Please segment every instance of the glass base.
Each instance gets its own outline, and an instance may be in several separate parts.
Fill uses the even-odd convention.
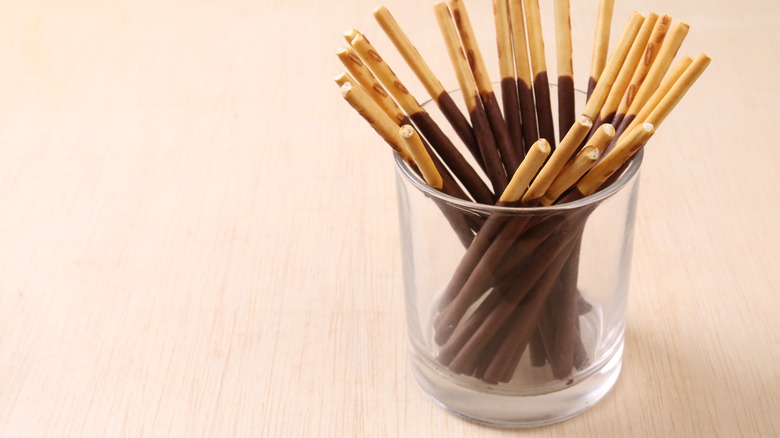
[[[622,339],[612,357],[588,376],[572,385],[561,390],[544,394],[523,396],[501,394],[474,390],[463,386],[436,371],[413,352],[411,356],[411,368],[419,385],[438,404],[450,412],[470,420],[497,427],[532,427],[548,425],[568,419],[592,407],[609,392],[616,382],[620,372],[622,363],[623,344]]]

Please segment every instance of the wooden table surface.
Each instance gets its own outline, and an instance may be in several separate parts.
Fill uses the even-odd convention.
[[[349,26],[365,32],[418,97],[425,95],[370,15],[375,3],[313,0],[7,1],[0,3],[0,437],[105,436],[404,436],[479,437],[517,434],[464,421],[440,409],[420,391],[408,370],[401,269],[393,170],[389,150],[342,100],[331,77],[342,70],[334,54]],[[713,64],[656,135],[647,152],[640,191],[623,374],[613,391],[598,406],[564,423],[523,432],[523,436],[769,436],[780,434],[779,216],[780,150],[771,131],[779,124],[780,3],[767,1],[617,1],[612,42],[632,10],[665,12],[692,25],[681,53],[710,53]],[[386,3],[448,88],[457,87],[428,1],[390,0]],[[597,1],[572,2],[576,86],[586,86]],[[467,1],[492,75],[497,75],[491,4],[485,0]],[[551,2],[542,2],[549,66],[554,64]]]

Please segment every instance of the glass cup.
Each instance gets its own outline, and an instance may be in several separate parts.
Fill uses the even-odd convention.
[[[550,424],[567,419],[595,405],[613,386],[620,373],[639,174],[643,152],[639,153],[612,184],[591,196],[568,203],[546,207],[518,208],[487,206],[457,199],[430,188],[403,160],[396,156],[397,194],[400,227],[411,369],[422,389],[445,409],[472,420],[501,427],[528,427]]]

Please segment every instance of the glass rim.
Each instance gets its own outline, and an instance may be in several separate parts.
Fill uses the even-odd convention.
[[[562,204],[556,204],[548,206],[542,206],[528,207],[524,206],[512,207],[482,204],[474,201],[466,200],[451,196],[429,186],[424,180],[411,170],[409,166],[397,153],[393,153],[397,170],[419,190],[427,195],[462,209],[495,213],[512,214],[548,214],[573,210],[600,202],[616,194],[638,173],[643,159],[644,147],[628,161],[628,166],[613,183],[591,195],[580,199]]]

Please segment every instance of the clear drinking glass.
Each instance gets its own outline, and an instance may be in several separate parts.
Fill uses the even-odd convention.
[[[421,388],[446,410],[470,419],[497,426],[526,427],[549,424],[572,417],[597,403],[613,386],[620,373],[639,174],[643,152],[639,153],[616,181],[596,194],[570,203],[536,208],[515,208],[488,206],[456,199],[428,187],[400,158],[396,157],[398,205],[405,286],[407,322],[412,370]],[[463,236],[474,235],[471,243]]]

